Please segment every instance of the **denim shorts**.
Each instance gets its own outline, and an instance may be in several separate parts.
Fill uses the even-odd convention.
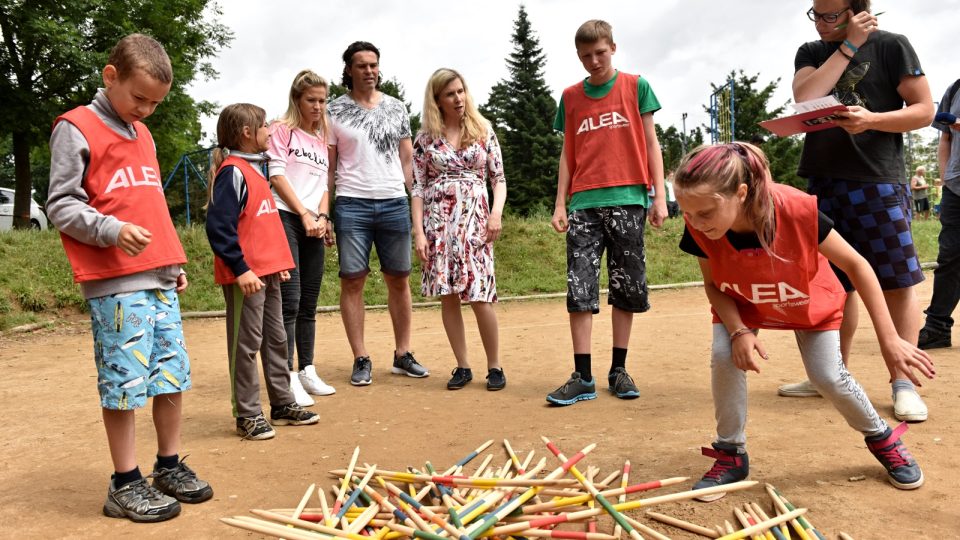
[[[116,410],[143,408],[148,397],[181,392],[191,387],[190,365],[184,342],[178,296],[174,289],[161,290],[157,289],[110,295],[89,299],[94,343],[94,356],[98,372],[98,386],[102,408]]]
[[[368,199],[341,196],[336,198],[335,204],[334,221],[340,268],[339,277],[344,278],[358,278],[368,274],[371,249],[375,245],[382,273],[400,277],[408,276],[411,271],[411,222],[409,202],[406,197],[387,199]]]
[[[834,222],[834,229],[859,253],[866,259],[875,272],[883,291],[909,287],[921,283],[924,278],[911,232],[912,211],[909,187],[903,184],[862,182],[838,179],[810,178],[807,192],[817,196],[819,209]],[[848,277],[838,268],[831,265],[845,290],[849,292],[855,289]]]

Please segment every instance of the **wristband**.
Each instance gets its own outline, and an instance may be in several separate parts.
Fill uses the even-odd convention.
[[[305,210],[299,214],[299,218],[300,216],[301,218],[305,215],[310,213],[309,210]]]
[[[320,220],[318,219],[323,218],[324,220],[329,222],[330,218],[329,215],[323,212],[321,212],[317,214],[317,220]]]
[[[847,46],[850,51],[854,54],[855,54],[859,51],[859,47],[854,46],[848,39],[843,39],[845,40],[841,43],[846,46]]]
[[[730,341],[732,342],[738,338],[749,333],[753,333],[753,330],[747,327],[743,327],[735,331],[730,334]]]
[[[849,61],[851,62],[853,61],[853,57],[852,56],[847,54],[840,48],[838,48],[837,51],[844,57]]]

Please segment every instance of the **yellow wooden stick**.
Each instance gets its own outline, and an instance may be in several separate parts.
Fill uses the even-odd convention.
[[[655,520],[672,526],[710,538],[718,538],[720,535],[713,529],[705,527],[671,516],[647,510],[646,515]]]

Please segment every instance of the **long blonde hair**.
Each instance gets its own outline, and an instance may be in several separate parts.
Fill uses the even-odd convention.
[[[308,68],[299,72],[295,77],[290,87],[288,103],[288,109],[279,120],[291,129],[300,128],[303,120],[299,107],[299,100],[307,90],[317,87],[326,88],[329,99],[329,86],[326,80]],[[327,122],[326,107],[314,132],[325,141],[327,140],[329,127]]]
[[[747,194],[743,204],[743,210],[746,218],[758,236],[761,246],[770,255],[779,258],[772,250],[775,233],[774,206],[770,187],[773,183],[767,159],[761,150],[752,144],[741,142],[734,142],[729,144],[701,145],[693,150],[683,158],[674,177],[674,190],[680,192],[689,191],[704,188],[717,195],[734,196],[742,183],[747,185]]]
[[[464,148],[478,141],[484,142],[490,128],[489,122],[479,113],[468,88],[466,81],[457,71],[447,68],[440,68],[432,74],[426,86],[424,101],[421,131],[435,138],[442,137],[444,125],[443,115],[438,106],[440,95],[444,88],[453,81],[459,79],[464,88],[464,106],[465,112],[460,124],[460,147]]]
[[[217,125],[217,146],[212,153],[212,162],[208,174],[208,196],[207,207],[212,202],[213,198],[214,183],[219,169],[225,159],[229,156],[230,152],[239,150],[243,140],[243,128],[248,127],[255,138],[258,129],[264,124],[266,116],[265,110],[258,106],[247,103],[237,103],[226,106],[220,114]]]

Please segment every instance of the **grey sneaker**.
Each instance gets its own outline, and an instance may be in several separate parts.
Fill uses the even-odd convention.
[[[412,353],[408,351],[398,357],[395,351],[392,372],[391,373],[405,375],[410,377],[419,378],[428,377],[429,371],[417,362]]]
[[[104,515],[115,518],[126,518],[136,522],[160,522],[175,517],[181,512],[181,507],[177,500],[160,492],[155,488],[149,485],[146,478],[142,478],[134,482],[129,483],[118,489],[114,487],[114,482],[111,478],[105,503],[103,507]]]
[[[194,471],[184,463],[186,456],[180,460],[177,466],[171,469],[157,469],[155,463],[153,475],[153,487],[167,495],[173,497],[182,502],[194,504],[203,502],[213,497],[213,490],[207,482],[199,479]]]
[[[319,423],[320,418],[318,414],[303,408],[294,402],[289,404],[275,407],[271,407],[270,419],[273,424],[278,425],[307,425]]]
[[[579,372],[573,372],[568,380],[559,388],[553,392],[547,395],[546,400],[552,404],[564,406],[573,404],[582,400],[592,400],[597,397],[594,380],[584,381]]]
[[[260,414],[249,417],[238,417],[236,420],[236,426],[237,432],[243,439],[258,440],[272,439],[275,435],[275,431],[267,421],[262,412]]]
[[[371,359],[367,356],[356,357],[353,365],[350,383],[355,386],[365,386],[371,384],[372,380],[372,364]]]
[[[640,393],[632,378],[623,367],[618,367],[609,373],[608,378],[608,390],[620,399],[634,399],[639,397]]]

